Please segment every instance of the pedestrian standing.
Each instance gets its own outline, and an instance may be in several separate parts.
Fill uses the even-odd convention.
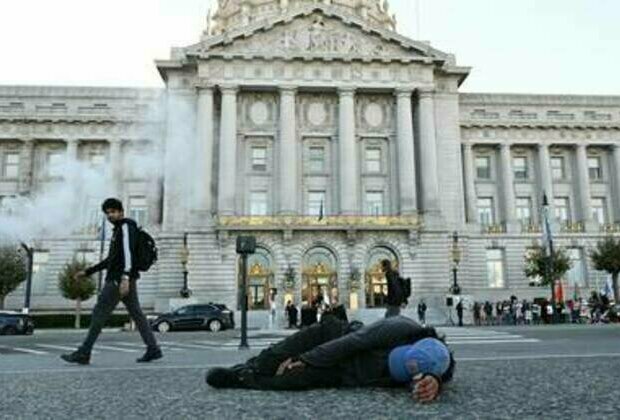
[[[486,321],[485,325],[489,326],[493,324],[493,318],[492,311],[493,313],[493,308],[492,304],[488,301],[486,301],[484,305],[484,309],[486,317]]]
[[[401,306],[405,300],[404,291],[400,279],[399,273],[393,268],[391,262],[386,259],[381,261],[381,267],[387,281],[388,291],[388,295],[386,300],[387,304],[387,309],[385,315],[386,318],[399,315],[400,314]]]
[[[423,326],[426,325],[426,316],[427,306],[424,300],[422,299],[418,305],[417,309],[419,321]]]
[[[456,308],[458,320],[458,325],[459,327],[463,327],[463,318],[464,306],[462,300],[463,299],[459,299],[458,304],[457,302]]]
[[[91,322],[87,336],[81,346],[73,353],[60,355],[62,359],[70,363],[89,364],[93,347],[105,324],[120,301],[124,304],[131,318],[136,324],[142,339],[147,348],[145,353],[137,362],[149,362],[163,357],[162,353],[153,334],[151,327],[141,309],[138,298],[137,281],[140,277],[138,269],[137,240],[139,229],[135,221],[125,217],[122,202],[117,199],[111,198],[104,201],[101,208],[108,220],[114,227],[107,258],[94,266],[75,274],[75,278],[80,278],[91,275],[103,270],[107,270],[104,286],[99,295],[91,317]]]

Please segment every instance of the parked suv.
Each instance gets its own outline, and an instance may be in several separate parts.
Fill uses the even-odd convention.
[[[16,312],[8,311],[0,311],[0,335],[11,335],[20,334],[31,335],[34,330],[34,320],[28,315]]]
[[[160,315],[151,321],[152,328],[162,333],[175,330],[208,330],[214,332],[235,327],[233,311],[229,310],[226,305],[210,303],[207,304],[198,304],[183,306],[170,313],[165,313]]]

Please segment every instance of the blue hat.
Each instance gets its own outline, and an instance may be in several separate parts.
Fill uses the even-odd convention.
[[[411,345],[400,346],[392,350],[389,355],[389,369],[392,379],[402,383],[411,381],[414,376],[420,373],[425,374],[431,374],[440,377],[447,371],[450,365],[450,353],[446,345],[438,339],[432,338],[425,338]]]

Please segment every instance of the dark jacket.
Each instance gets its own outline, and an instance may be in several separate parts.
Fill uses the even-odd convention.
[[[411,319],[401,316],[395,316],[378,321],[339,338],[323,344],[301,355],[299,359],[311,366],[322,368],[334,368],[340,371],[343,386],[355,387],[374,386],[381,387],[400,386],[391,379],[388,364],[388,357],[392,349],[403,345],[412,344],[421,339],[429,336],[429,329],[424,328]]]
[[[404,292],[401,285],[398,272],[394,270],[391,270],[385,274],[387,282],[388,290],[388,295],[386,301],[387,304],[393,306],[398,306],[402,304],[405,300],[404,296]]]
[[[104,260],[86,270],[86,275],[91,275],[104,269],[107,270],[106,281],[113,281],[119,283],[123,274],[127,275],[132,279],[139,279],[139,273],[133,262],[133,257],[135,254],[135,241],[137,230],[137,223],[131,219],[126,218],[114,224],[108,255]]]

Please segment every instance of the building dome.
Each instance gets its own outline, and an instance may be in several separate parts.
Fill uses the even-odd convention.
[[[384,0],[218,0],[218,6],[214,14],[209,13],[207,20],[207,28],[204,36],[216,35],[232,29],[241,27],[257,21],[283,14],[301,7],[316,4],[326,5],[359,18],[370,24],[384,29],[395,30],[396,24],[395,17],[389,15],[389,0]]]

